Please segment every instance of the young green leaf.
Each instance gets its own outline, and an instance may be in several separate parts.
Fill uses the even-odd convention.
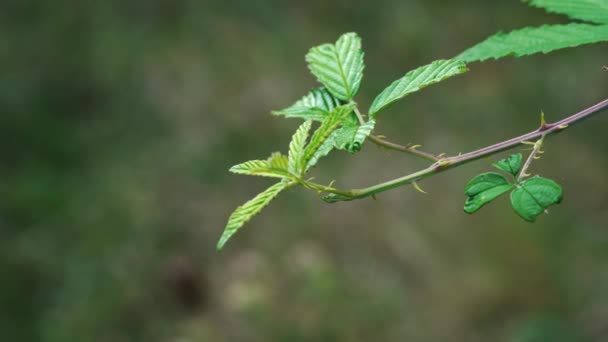
[[[562,199],[562,188],[555,181],[545,178],[539,177],[535,177],[527,180],[518,185],[517,189],[511,193],[511,201],[513,209],[525,220],[531,222],[535,221],[536,217],[543,213],[549,206],[560,203]]]
[[[538,27],[530,27],[505,33],[499,33],[465,51],[455,58],[466,62],[483,61],[492,58],[497,59],[512,55],[518,57],[540,53],[547,53],[555,50],[587,44],[596,43],[604,41],[608,41],[608,25],[594,25],[573,23],[565,25],[546,25]]]
[[[317,121],[322,121],[328,113],[341,104],[339,100],[334,97],[328,92],[326,88],[323,87],[314,89],[308,94],[291,106],[284,109],[272,112],[273,115],[282,115],[289,118],[294,117],[301,118],[306,120],[311,119]]]
[[[363,143],[373,130],[375,126],[375,120],[369,120],[369,121],[361,125],[349,123],[335,131],[334,146],[336,149],[346,150],[351,153],[359,152]]]
[[[303,165],[309,166],[307,165],[311,159],[329,137],[354,109],[354,104],[348,104],[336,108],[328,114],[321,124],[313,134],[308,145],[306,147],[304,152]]]
[[[305,169],[306,173],[311,167],[315,166],[320,159],[326,156],[334,149],[335,143],[335,139],[338,131],[336,130],[326,139],[312,156],[306,164]]]
[[[501,195],[513,189],[514,185],[508,182],[506,178],[500,174],[492,172],[481,174],[473,178],[465,187],[465,193],[468,197],[465,203],[464,210],[466,213],[471,214],[475,212],[485,205]]]
[[[354,97],[358,90],[362,81],[364,65],[363,60],[363,53],[361,49],[361,39],[354,33],[346,33],[339,38],[335,44],[325,44],[312,48],[306,56],[306,60],[311,71],[324,86],[337,98],[344,101],[349,101]]]
[[[280,192],[293,185],[292,183],[282,181],[273,185],[255,197],[236,209],[231,215],[223,233],[217,245],[217,249],[221,250],[227,241],[248,221],[257,214],[275,198]]]
[[[492,164],[495,167],[505,172],[512,174],[513,176],[517,176],[520,170],[522,165],[522,161],[523,157],[521,153],[517,153],[510,156],[504,159],[498,161]]]
[[[311,120],[307,120],[298,128],[296,132],[293,136],[289,146],[288,165],[288,171],[295,175],[301,174],[304,168],[303,163],[304,149],[308,135],[312,122]]]
[[[278,152],[274,152],[267,160],[252,160],[231,167],[229,171],[234,173],[247,175],[280,178],[291,178],[292,176],[288,170],[288,158],[282,155]]]
[[[570,18],[602,24],[608,24],[608,0],[578,0],[574,1],[560,0],[525,0],[532,6],[542,8],[551,13],[563,14],[569,16]]]
[[[370,107],[369,114],[373,119],[379,111],[390,104],[412,93],[432,84],[437,83],[451,77],[468,71],[464,62],[457,60],[439,60],[410,71],[402,78],[394,82],[380,93],[375,99]]]

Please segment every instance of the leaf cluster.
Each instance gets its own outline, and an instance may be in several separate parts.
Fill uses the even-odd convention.
[[[372,134],[381,111],[397,101],[428,86],[445,80],[468,71],[466,63],[508,56],[518,57],[586,44],[608,41],[608,0],[527,0],[531,6],[543,8],[550,12],[562,14],[584,22],[523,28],[506,33],[499,33],[468,49],[451,59],[441,59],[411,70],[393,82],[375,97],[365,116],[354,100],[362,85],[365,66],[361,38],[355,33],[342,34],[335,43],[327,43],[311,48],[305,58],[308,68],[320,84],[289,107],[271,112],[273,115],[304,120],[293,135],[287,156],[276,151],[266,160],[252,160],[233,166],[230,171],[239,174],[276,178],[280,181],[236,209],[230,217],[218,244],[218,250],[247,222],[257,214],[280,193],[290,187],[297,185],[320,192],[327,192],[336,200],[352,199],[349,192],[341,192],[334,188],[313,183],[305,177],[312,167],[334,150],[342,150],[352,153],[357,153]],[[465,212],[472,213],[503,194],[511,191],[511,203],[515,211],[525,220],[533,221],[551,205],[559,203],[562,197],[561,187],[552,180],[536,176],[529,179],[522,169],[522,154],[516,154],[494,164],[496,168],[513,176],[512,182],[501,174],[494,172],[481,174],[472,179],[465,188],[466,199]],[[381,141],[376,137],[372,136],[374,143]],[[396,146],[386,142],[383,146]]]
[[[464,211],[469,214],[476,212],[484,206],[507,192],[511,191],[510,200],[513,208],[520,217],[527,221],[532,222],[552,205],[560,203],[562,199],[562,188],[553,180],[537,176],[523,180],[518,175],[522,170],[522,153],[512,155],[493,164],[493,166],[513,177],[513,181],[509,181],[506,177],[501,174],[494,172],[483,173],[472,178],[465,187],[465,194],[467,197],[464,207]]]

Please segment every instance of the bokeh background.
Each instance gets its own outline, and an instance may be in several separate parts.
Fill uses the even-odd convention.
[[[358,101],[365,109],[377,93],[408,70],[440,58],[448,58],[499,30],[568,21],[514,1],[377,0],[373,2],[246,0],[57,1],[9,0],[0,2],[0,333],[2,341],[506,341],[608,341],[608,308],[608,115],[600,115],[548,141],[543,159],[532,170],[559,181],[565,189],[565,201],[533,224],[523,222],[502,198],[472,217],[462,213],[464,183],[502,156],[470,164],[424,181],[425,196],[406,186],[367,200],[328,205],[311,192],[289,190],[257,217],[218,254],[214,248],[231,210],[271,184],[272,180],[228,174],[230,165],[285,150],[298,121],[269,116],[270,110],[287,106],[317,85],[304,64],[304,55],[311,46],[335,40],[342,32],[356,31],[363,37],[367,68]],[[532,130],[538,125],[541,108],[552,122],[593,104],[608,96],[607,45],[599,44],[544,55],[471,65],[471,72],[413,95],[382,113],[377,132],[399,142],[422,144],[428,151],[457,154]],[[360,188],[424,167],[426,163],[368,145],[358,154],[335,153],[313,171],[319,181]]]

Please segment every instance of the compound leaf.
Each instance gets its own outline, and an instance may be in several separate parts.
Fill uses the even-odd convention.
[[[229,171],[234,173],[247,175],[280,178],[290,178],[293,176],[289,173],[288,166],[288,158],[278,152],[274,152],[267,160],[252,160],[231,167]]]
[[[551,179],[544,178],[536,176],[521,183],[511,194],[511,201],[513,209],[525,220],[531,222],[535,221],[536,217],[545,212],[549,206],[560,203],[563,195],[561,186]]]
[[[522,165],[522,161],[523,157],[521,153],[517,153],[510,156],[504,159],[498,161],[492,164],[495,167],[505,172],[512,174],[513,176],[517,176],[520,170]]]
[[[512,55],[516,57],[520,57],[540,53],[547,53],[555,50],[587,44],[596,43],[604,41],[608,41],[608,25],[596,25],[574,23],[565,25],[546,25],[538,27],[530,27],[505,33],[499,33],[493,36],[465,51],[455,58],[466,62],[483,61],[492,58],[497,59]]]
[[[437,83],[453,76],[466,72],[467,70],[465,63],[459,60],[439,60],[410,71],[402,78],[394,82],[380,93],[375,99],[372,104],[369,111],[370,117],[374,118],[379,111],[390,104],[412,93],[432,84]]]
[[[328,114],[321,124],[313,134],[308,145],[306,147],[304,153],[303,163],[308,169],[309,165],[309,162],[324,143],[336,129],[346,118],[353,110],[355,104],[348,104],[336,108]]]
[[[231,215],[228,220],[228,222],[222,235],[217,245],[217,249],[221,250],[228,240],[247,222],[256,215],[276,197],[279,193],[294,184],[287,182],[279,182],[270,187],[241,206],[238,207]]]
[[[473,178],[465,187],[465,193],[468,197],[465,203],[464,210],[466,213],[471,214],[475,212],[485,205],[501,195],[513,189],[514,185],[508,182],[506,178],[500,174],[492,172],[481,174]]]
[[[361,40],[356,33],[346,33],[339,38],[335,44],[325,44],[312,48],[306,56],[306,60],[311,71],[324,86],[337,98],[344,101],[349,101],[354,97],[358,90],[362,81],[364,65],[363,60],[363,53],[361,49]]]
[[[328,113],[341,104],[339,100],[334,97],[328,92],[326,88],[323,87],[314,89],[308,94],[291,106],[284,109],[272,112],[273,115],[282,115],[289,118],[294,117],[301,118],[306,120],[311,119],[317,121],[322,121]]]
[[[304,149],[308,135],[312,122],[311,120],[307,120],[299,127],[292,137],[289,147],[288,164],[288,170],[293,174],[299,174],[304,170],[303,163]]]
[[[544,8],[548,12],[566,15],[573,19],[577,19],[602,24],[608,24],[608,0],[578,0],[574,1],[556,0],[526,0],[532,6],[540,8]]]

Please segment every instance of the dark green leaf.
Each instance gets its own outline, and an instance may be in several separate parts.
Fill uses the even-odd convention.
[[[493,164],[492,165],[497,168],[511,174],[516,177],[520,170],[522,165],[522,161],[523,157],[521,153],[517,153],[512,155]]]
[[[527,180],[520,184],[511,194],[511,202],[514,209],[524,220],[532,222],[550,206],[561,202],[562,198],[562,187],[552,180],[540,177],[535,177]]]
[[[472,179],[465,187],[465,193],[468,197],[465,203],[464,210],[467,213],[471,214],[475,212],[485,205],[501,195],[509,191],[514,187],[513,184],[509,183],[505,177],[497,173],[490,172],[488,173],[480,174]]]

